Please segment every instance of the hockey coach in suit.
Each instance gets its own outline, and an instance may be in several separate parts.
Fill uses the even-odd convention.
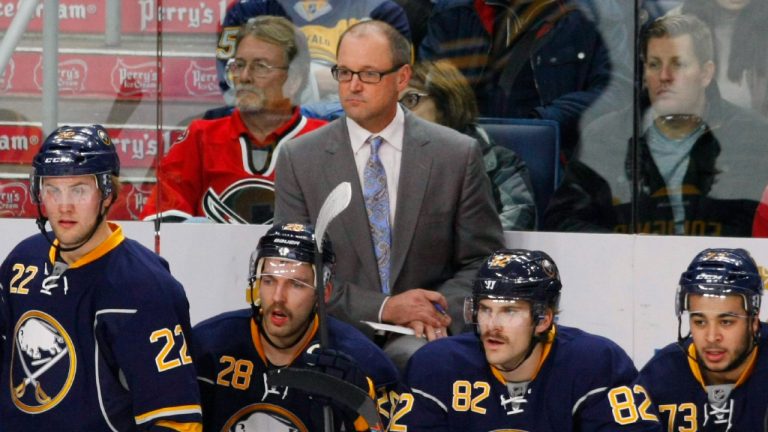
[[[330,238],[337,247],[337,290],[329,309],[335,316],[358,326],[370,336],[373,332],[360,324],[360,320],[375,321],[411,327],[417,337],[431,340],[462,331],[462,300],[471,292],[470,281],[483,259],[503,243],[502,232],[480,150],[475,141],[450,129],[421,120],[398,104],[398,93],[406,87],[411,75],[411,50],[409,42],[386,23],[374,20],[361,22],[349,28],[341,37],[332,74],[339,84],[340,99],[346,115],[324,127],[288,143],[278,155],[276,187],[276,221],[315,221],[325,198],[337,184],[347,181],[352,183],[352,203],[329,228]]]

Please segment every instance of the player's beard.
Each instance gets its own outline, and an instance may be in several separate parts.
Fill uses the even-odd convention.
[[[716,373],[728,372],[741,366],[746,359],[745,353],[749,351],[752,346],[753,335],[749,331],[745,333],[743,343],[740,350],[734,350],[732,357],[726,365],[722,367],[710,367],[704,359],[707,358],[703,355],[705,349],[697,347],[697,356],[699,363],[703,365],[706,370]],[[718,347],[705,347],[708,348],[720,348]]]
[[[236,107],[242,112],[257,112],[263,110],[266,104],[266,95],[264,89],[249,85],[238,85],[236,88]]]

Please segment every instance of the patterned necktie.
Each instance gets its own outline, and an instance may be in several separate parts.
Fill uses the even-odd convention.
[[[391,232],[389,220],[389,200],[387,186],[386,173],[379,157],[378,152],[383,141],[381,137],[369,137],[371,152],[363,173],[364,181],[363,192],[375,254],[377,259],[378,268],[381,284],[381,290],[384,294],[389,295],[390,258]]]

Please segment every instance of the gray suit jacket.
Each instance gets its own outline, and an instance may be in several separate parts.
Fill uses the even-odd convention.
[[[398,294],[412,288],[425,288],[441,292],[447,298],[452,319],[451,331],[456,335],[463,327],[463,298],[471,293],[471,281],[484,258],[503,245],[503,235],[480,149],[474,140],[451,129],[425,121],[406,111],[402,159],[391,255],[391,294]],[[360,320],[375,321],[384,296],[379,289],[379,278],[362,191],[344,117],[323,127],[284,144],[279,152],[276,169],[276,222],[315,222],[322,203],[335,186],[344,181],[352,183],[352,202],[330,225],[328,231],[337,258],[335,287],[328,309],[334,316],[351,323],[372,336],[371,329],[360,324]]]

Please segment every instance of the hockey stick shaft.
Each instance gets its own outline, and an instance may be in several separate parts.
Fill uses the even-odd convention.
[[[332,220],[348,207],[351,199],[351,184],[348,182],[342,182],[333,189],[323,203],[320,209],[315,225],[315,257],[317,304],[320,332],[320,340],[321,346],[326,347],[328,343],[328,336],[326,318],[325,295],[325,284],[323,270],[323,251],[322,244],[325,233],[328,226]]]
[[[351,184],[348,182],[342,182],[333,189],[323,203],[320,209],[315,225],[315,269],[317,304],[317,310],[319,323],[320,343],[322,347],[328,347],[328,342],[327,315],[325,301],[325,286],[323,266],[323,250],[322,245],[325,232],[330,222],[348,206],[351,199]],[[323,407],[324,429],[327,432],[333,432],[333,414],[330,406],[327,405]]]

